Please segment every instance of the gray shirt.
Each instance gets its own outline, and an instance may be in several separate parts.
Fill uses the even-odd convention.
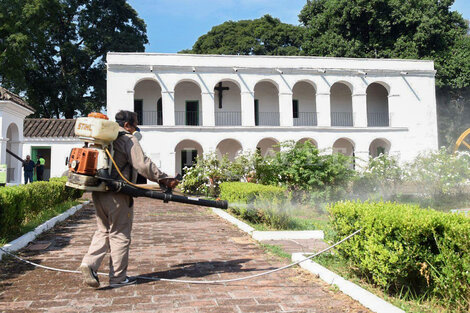
[[[168,177],[168,175],[161,171],[159,169],[152,161],[152,160],[145,155],[139,142],[135,137],[123,128],[119,127],[120,135],[113,143],[114,154],[113,158],[123,174],[129,181],[136,183],[138,174],[139,174],[152,181],[156,182],[160,179]],[[121,179],[117,171],[113,166],[111,177],[115,179]]]

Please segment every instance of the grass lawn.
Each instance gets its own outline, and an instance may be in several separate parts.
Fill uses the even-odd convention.
[[[83,202],[79,200],[73,200],[71,201],[67,201],[50,208],[45,209],[38,214],[29,216],[26,217],[21,226],[20,232],[16,233],[11,233],[4,237],[0,237],[0,246],[2,246],[26,233],[33,230],[38,226],[52,218]]]

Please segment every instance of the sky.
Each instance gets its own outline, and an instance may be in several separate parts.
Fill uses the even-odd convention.
[[[208,32],[213,27],[229,20],[255,19],[267,14],[277,17],[283,22],[298,25],[298,15],[307,0],[187,0],[127,0],[138,13],[139,17],[143,18],[147,25],[147,35],[150,43],[146,46],[146,52],[175,53],[184,49],[190,49],[197,39]],[[470,0],[456,0],[452,8],[461,13],[463,17],[470,20]]]

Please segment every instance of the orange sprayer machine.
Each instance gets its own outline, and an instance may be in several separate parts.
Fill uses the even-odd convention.
[[[77,118],[75,126],[75,133],[81,140],[85,142],[85,146],[81,148],[73,148],[67,161],[68,169],[69,167],[67,186],[88,191],[106,191],[106,184],[95,176],[99,170],[110,170],[110,161],[104,149],[107,148],[111,150],[111,144],[118,136],[119,126],[116,122],[110,121],[106,115],[99,113],[92,113],[85,117]]]

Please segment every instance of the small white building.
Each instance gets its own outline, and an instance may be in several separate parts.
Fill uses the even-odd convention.
[[[168,174],[180,173],[183,166],[190,165],[196,155],[213,151],[233,158],[242,151],[260,150],[263,156],[282,141],[290,140],[299,141],[310,140],[321,150],[357,156],[360,162],[384,152],[398,155],[402,161],[412,160],[418,153],[438,149],[434,65],[432,61],[309,57],[192,55],[143,53],[107,53],[107,111],[110,119],[121,109],[138,112],[143,135],[142,144],[147,154]]]
[[[2,87],[0,87],[0,164],[7,164],[7,184],[18,184],[23,180],[22,167],[22,162],[18,160],[8,153],[6,151],[7,149],[20,157],[23,155],[23,124],[25,117],[33,113],[36,111],[17,95],[9,91]]]
[[[65,158],[69,157],[72,148],[81,147],[85,144],[76,137],[74,131],[75,119],[43,119],[26,118],[24,121],[24,127],[23,157],[29,154],[35,163],[39,155],[45,159],[44,179],[47,180],[51,177],[58,177],[63,176],[68,169]]]

